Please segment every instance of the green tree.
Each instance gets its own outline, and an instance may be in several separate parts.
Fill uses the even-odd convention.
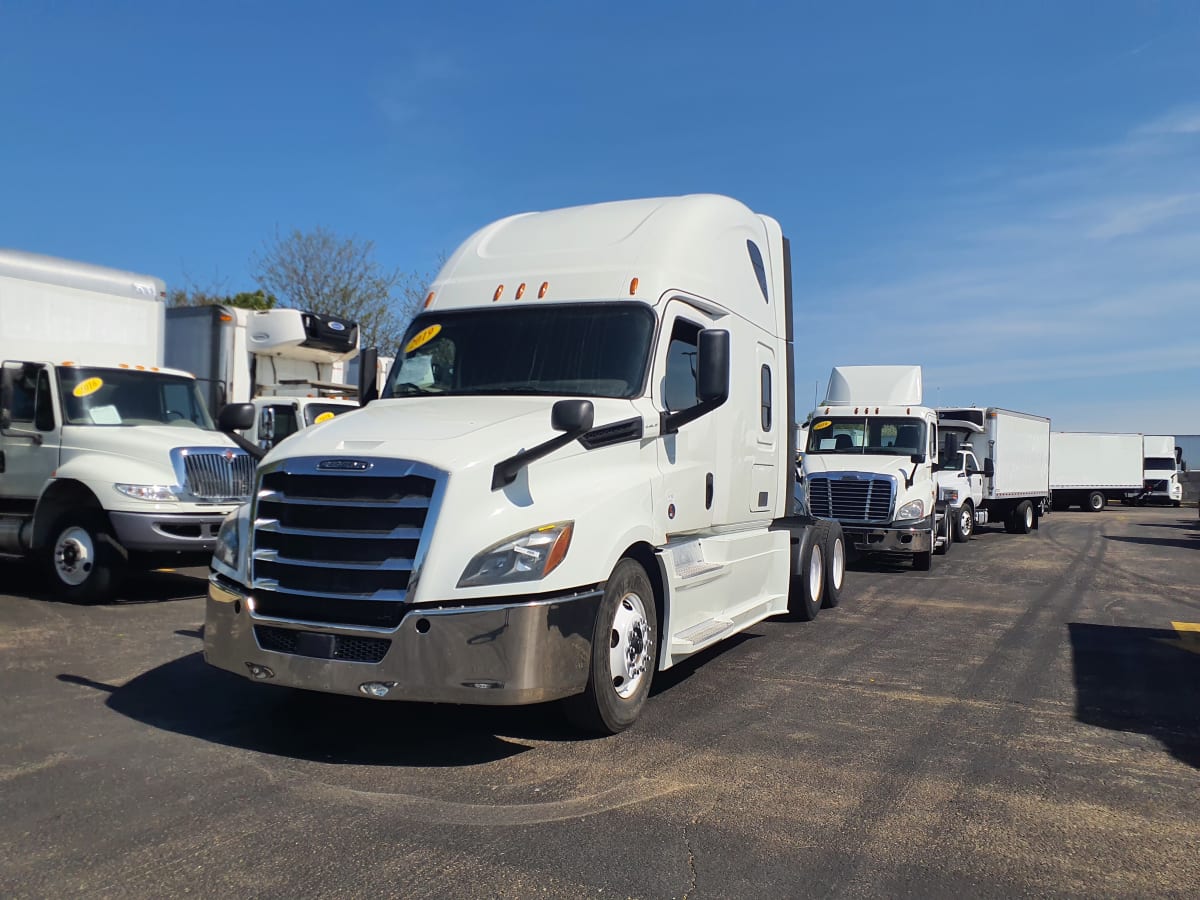
[[[232,295],[225,295],[214,291],[192,287],[190,288],[176,288],[169,291],[168,298],[169,305],[173,307],[187,307],[221,305],[243,308],[253,310],[266,310],[275,308],[279,305],[278,300],[274,295],[265,292],[261,289],[253,292],[242,292]]]
[[[362,347],[378,347],[382,355],[395,355],[407,324],[422,307],[429,277],[386,268],[376,260],[374,242],[355,237],[343,238],[322,226],[310,231],[293,230],[284,236],[277,232],[250,261],[254,277],[267,296],[278,297],[283,305],[358,322]]]

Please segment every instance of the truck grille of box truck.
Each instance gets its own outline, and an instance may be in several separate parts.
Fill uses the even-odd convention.
[[[245,451],[215,448],[208,451],[201,449],[189,449],[183,457],[186,481],[185,488],[190,494],[201,500],[246,502],[249,498],[253,482],[256,462]]]
[[[257,497],[251,562],[255,612],[262,616],[325,624],[394,628],[400,622],[437,482],[432,472],[419,465],[389,461],[354,461],[368,467],[366,472],[271,471],[263,473]],[[319,463],[304,459],[286,461],[283,466],[314,470]]]
[[[893,500],[894,482],[889,478],[878,478],[864,477],[851,478],[811,475],[807,479],[810,510],[812,515],[823,518],[830,518],[848,522],[883,523],[890,522]]]

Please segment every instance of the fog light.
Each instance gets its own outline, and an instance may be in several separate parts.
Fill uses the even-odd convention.
[[[396,686],[398,682],[369,682],[360,684],[359,689],[365,695],[377,698],[382,698],[386,696],[392,688]]]
[[[263,680],[273,678],[275,673],[268,667],[252,662],[245,662],[246,665],[252,677],[257,680]]]
[[[503,687],[503,683],[495,681],[475,681],[471,682],[464,682],[462,683],[464,687],[487,690],[494,689],[499,689]]]

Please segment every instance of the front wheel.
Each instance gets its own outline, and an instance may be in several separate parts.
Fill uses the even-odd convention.
[[[588,683],[583,693],[567,699],[565,709],[569,720],[580,729],[599,734],[617,734],[633,724],[645,703],[656,666],[658,649],[656,609],[652,585],[643,567],[634,559],[621,559],[606,583],[598,614],[592,645]]]
[[[953,538],[955,542],[963,543],[968,541],[973,534],[974,524],[974,512],[972,504],[968,501],[962,505],[954,516]]]
[[[124,561],[103,513],[80,511],[67,513],[58,520],[51,530],[51,543],[45,548],[43,566],[57,595],[69,601],[79,603],[97,603],[110,599],[118,584],[124,568]]]

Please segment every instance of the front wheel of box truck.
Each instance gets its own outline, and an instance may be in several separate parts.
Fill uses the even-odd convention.
[[[953,541],[960,543],[967,542],[973,534],[974,526],[974,510],[971,502],[967,500],[954,515]]]
[[[606,584],[598,613],[592,645],[588,682],[584,692],[565,701],[567,718],[581,730],[599,734],[616,734],[633,724],[645,703],[657,664],[658,645],[655,600],[652,585],[643,567],[634,559],[623,559],[618,562]]]
[[[1107,499],[1103,492],[1097,491],[1093,491],[1088,495],[1087,502],[1087,510],[1093,512],[1098,512],[1103,510],[1107,504]]]
[[[55,594],[69,601],[79,603],[97,603],[109,599],[117,587],[123,568],[123,560],[103,513],[98,511],[72,511],[61,516],[52,528],[50,534],[51,540],[43,552],[43,565]]]

